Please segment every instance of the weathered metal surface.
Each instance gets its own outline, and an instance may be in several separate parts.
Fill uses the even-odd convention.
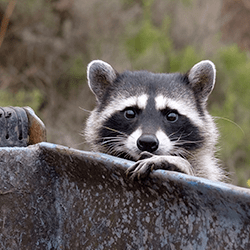
[[[44,141],[46,141],[46,131],[45,127],[43,123],[35,114],[33,110],[29,107],[0,107],[0,147],[13,147],[17,146],[20,147],[24,147]]]
[[[18,147],[27,146],[28,144],[28,118],[24,109],[17,107],[0,107],[0,147],[7,146],[20,146]]]
[[[40,119],[30,107],[23,107],[23,108],[26,112],[28,118],[29,124],[29,130],[28,135],[29,133],[29,139],[28,144],[31,145],[36,144],[40,142],[45,142],[47,141],[46,134],[46,129],[44,124]]]
[[[125,169],[134,163],[102,154],[85,152],[47,143],[43,143],[23,148],[0,148],[0,249],[10,250],[23,249],[148,249],[250,249],[250,190],[168,171],[157,171],[151,174],[149,179],[144,182],[133,182],[126,178]]]

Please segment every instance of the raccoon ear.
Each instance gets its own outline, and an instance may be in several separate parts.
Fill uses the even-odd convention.
[[[201,101],[206,102],[210,93],[211,93],[214,87],[215,83],[216,75],[216,71],[215,66],[212,62],[208,60],[205,60],[200,62],[193,66],[189,72],[187,74],[189,82],[195,94]]]
[[[117,75],[116,71],[112,68],[112,66],[105,62],[100,60],[94,60],[88,64],[87,71],[87,75],[88,83],[89,87],[95,95],[98,102],[104,94],[105,90],[109,85],[113,83],[117,76]]]

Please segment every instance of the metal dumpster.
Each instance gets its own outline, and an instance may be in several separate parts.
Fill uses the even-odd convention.
[[[26,147],[0,147],[0,249],[9,250],[26,249],[137,249],[250,249],[250,190],[174,172],[157,170],[145,181],[132,181],[126,177],[125,171],[133,162],[102,154],[81,151],[53,144],[44,142]]]

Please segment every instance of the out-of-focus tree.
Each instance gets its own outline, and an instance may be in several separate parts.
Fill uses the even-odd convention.
[[[233,173],[233,183],[247,187],[247,181],[250,177],[250,158],[249,153],[250,129],[248,125],[250,118],[250,105],[249,101],[250,89],[250,61],[248,52],[241,49],[249,49],[250,39],[248,35],[249,29],[245,24],[240,25],[243,17],[246,18],[249,8],[247,1],[219,0],[204,1],[200,0],[118,0],[18,0],[14,9],[0,50],[0,106],[10,105],[31,106],[45,122],[47,129],[49,141],[82,149],[88,149],[80,134],[88,113],[79,108],[92,109],[95,101],[86,84],[86,66],[92,59],[102,59],[113,65],[118,71],[144,69],[156,72],[185,72],[201,59],[209,59],[213,60],[217,67],[217,83],[209,103],[209,108],[216,118],[221,134],[219,158],[220,156],[223,165]],[[2,22],[9,0],[0,0],[0,21]]]

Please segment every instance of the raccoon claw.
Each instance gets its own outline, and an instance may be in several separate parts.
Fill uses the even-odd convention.
[[[138,172],[140,168],[139,169],[140,164],[139,161],[149,158],[153,156],[154,155],[150,153],[145,151],[146,152],[142,152],[139,157],[137,162],[132,166],[127,169],[126,172],[126,177],[131,177],[129,178],[134,179],[135,175],[135,173],[137,173]]]
[[[126,175],[128,178],[128,176],[133,180],[137,177],[138,180],[147,178],[152,171],[157,169],[170,170],[180,172],[191,175],[195,175],[194,174],[193,170],[189,162],[184,159],[180,157],[174,156],[157,156],[153,155],[152,157],[150,153],[148,154],[141,154],[140,158],[143,158],[137,162],[126,171]],[[142,157],[147,157],[145,158]]]
[[[151,153],[146,151],[143,151],[140,155],[139,159],[137,160],[143,160],[148,158],[152,158],[150,157],[155,156]]]
[[[137,178],[138,180],[143,179],[144,179],[154,170],[155,166],[155,165],[154,161],[148,160],[149,158],[150,160],[153,155],[152,156],[149,152],[148,154],[141,154],[140,160],[134,165],[129,168],[128,169],[126,172],[126,176],[133,180]]]
[[[154,155],[146,151],[145,151],[141,153],[137,163],[131,167],[126,171],[126,174],[127,178],[130,174],[130,179],[134,180],[137,176],[138,179],[142,179],[148,176],[151,171],[153,170],[154,164],[152,164],[151,168],[148,168],[147,164],[143,164],[144,161],[143,160],[150,158]]]
[[[154,163],[150,164],[150,165],[144,162],[146,161],[140,160],[140,162],[138,162],[127,170],[126,172],[126,176],[133,180],[137,177],[138,180],[143,179],[144,179],[153,171],[154,167]]]

